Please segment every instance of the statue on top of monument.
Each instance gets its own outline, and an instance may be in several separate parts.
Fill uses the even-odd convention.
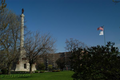
[[[22,7],[22,15],[24,13],[24,9]]]

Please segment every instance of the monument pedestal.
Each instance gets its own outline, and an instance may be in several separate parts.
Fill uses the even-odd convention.
[[[22,58],[22,60],[21,58],[17,64],[16,63],[16,67],[15,71],[29,71],[29,65],[28,60],[25,59],[27,58]]]
[[[17,65],[16,63],[16,67],[15,71],[30,71],[30,65],[26,59],[26,61],[22,60],[24,61],[20,61]],[[36,69],[35,64],[32,64],[32,71],[36,71]]]

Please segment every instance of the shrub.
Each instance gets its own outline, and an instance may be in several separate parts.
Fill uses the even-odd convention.
[[[71,62],[74,73],[72,76],[73,79],[76,80],[120,80],[120,63],[119,65],[120,60],[120,56],[118,56],[119,52],[117,51],[119,51],[117,47],[114,47],[114,43],[108,42],[106,46],[99,46],[99,45],[97,46],[88,48],[87,51],[85,48],[84,50],[79,48],[78,49],[74,49],[71,57]]]
[[[49,70],[51,71],[52,69],[52,65],[48,65]]]
[[[52,70],[52,72],[60,72],[60,70]]]
[[[52,72],[56,72],[58,70],[52,70]]]
[[[40,70],[40,73],[44,73],[44,70]]]
[[[37,69],[35,72],[36,73],[38,73]]]
[[[44,70],[45,68],[45,67],[44,63],[38,63],[37,65],[37,69],[40,70]]]
[[[5,68],[1,70],[2,74],[7,74],[7,69]]]
[[[56,72],[60,72],[60,70],[56,70]]]

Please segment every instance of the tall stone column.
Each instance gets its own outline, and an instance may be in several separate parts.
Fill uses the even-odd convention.
[[[23,13],[24,13],[24,10],[22,8],[21,21],[21,30],[20,43],[20,58],[25,58],[26,56],[24,48],[24,17],[25,17]]]
[[[23,48],[24,46],[24,14],[21,14],[21,32],[20,41],[21,39],[20,44],[20,48]]]
[[[24,13],[24,10],[22,8],[22,14],[20,15],[21,19],[21,23],[20,34],[20,54],[18,63],[16,65],[16,70],[14,71],[29,71],[29,65],[28,61],[26,57],[26,52],[24,48],[24,17],[25,17],[23,13]],[[25,66],[24,65],[26,65],[26,69]]]

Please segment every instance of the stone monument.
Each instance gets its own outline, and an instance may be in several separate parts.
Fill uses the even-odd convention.
[[[21,25],[20,38],[20,54],[18,62],[17,62],[15,71],[29,71],[30,70],[30,66],[29,61],[26,56],[26,52],[24,48],[24,17],[25,17],[23,13],[24,13],[24,9],[22,9],[21,20]],[[36,70],[35,65],[34,63],[32,66],[32,71],[35,71]]]

